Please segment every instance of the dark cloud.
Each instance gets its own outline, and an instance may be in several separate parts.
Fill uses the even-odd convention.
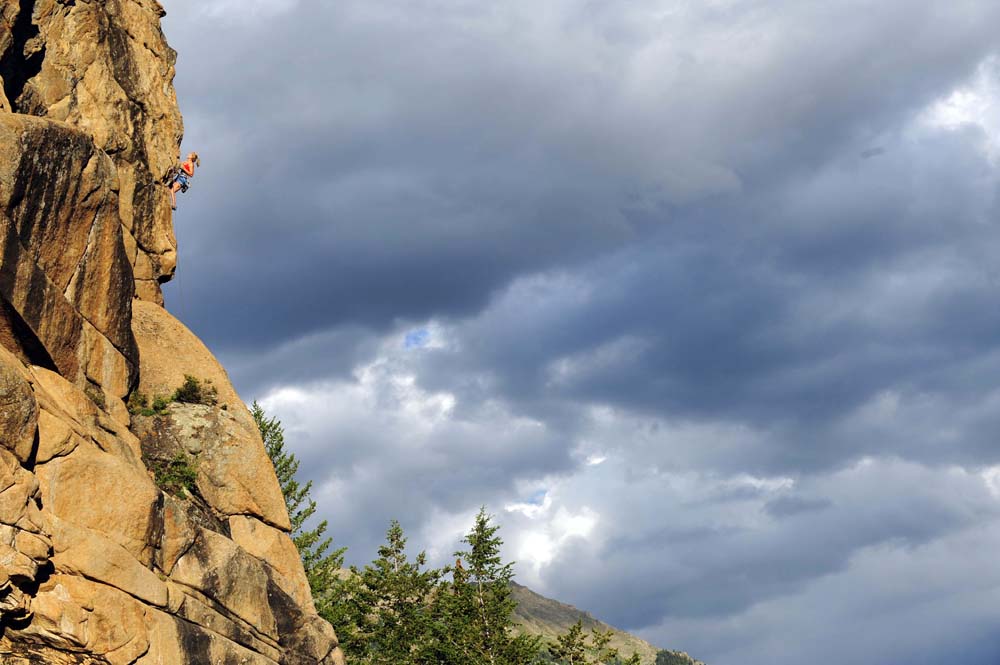
[[[180,54],[177,83],[190,143],[205,161],[175,220],[181,248],[178,282],[167,286],[168,304],[220,354],[245,397],[260,397],[284,422],[335,536],[356,563],[370,558],[390,518],[401,519],[413,542],[443,562],[482,503],[497,512],[523,581],[668,646],[688,649],[712,663],[932,662],[953,653],[973,665],[995,662],[996,596],[965,571],[988,567],[997,539],[997,376],[1000,370],[998,175],[998,4],[986,2],[817,3],[793,1],[696,3],[511,0],[487,5],[456,0],[307,2],[292,0],[169,0],[165,30]]]

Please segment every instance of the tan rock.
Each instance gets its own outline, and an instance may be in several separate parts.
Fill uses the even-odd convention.
[[[219,406],[225,406],[235,418],[249,427],[253,427],[253,421],[244,403],[234,389],[227,373],[205,344],[184,325],[163,308],[152,303],[140,301],[134,303],[132,328],[140,350],[140,379],[139,390],[151,397],[156,394],[170,395],[183,383],[186,375],[191,375],[203,382],[208,381],[216,388]]]
[[[34,616],[27,626],[10,632],[17,637],[39,640],[47,644],[76,650],[82,648],[92,654],[100,656],[113,665],[127,665],[134,662],[149,649],[149,639],[146,627],[146,611],[141,603],[121,591],[99,583],[68,575],[53,575],[40,588],[32,603]]]
[[[153,556],[152,544],[158,527],[159,492],[148,475],[116,456],[103,451],[91,444],[79,445],[70,455],[54,459],[35,470],[41,487],[42,502],[46,511],[63,520],[97,531],[121,546],[144,565],[151,563]]]
[[[42,403],[42,408],[50,411],[79,433],[84,434],[86,424],[92,423],[97,416],[98,408],[94,403],[80,388],[69,381],[57,372],[35,366],[30,368],[32,378],[36,385],[36,392]]]
[[[38,572],[38,566],[37,562],[27,555],[19,551],[12,546],[0,543],[0,568],[2,568],[4,575],[9,579],[21,580],[27,582],[35,579]]]
[[[43,464],[56,457],[66,455],[73,451],[83,440],[66,421],[44,409],[40,411],[38,428],[39,438],[39,443],[36,455],[36,463]]]
[[[54,517],[51,521],[53,554],[51,559],[57,573],[82,576],[114,587],[153,606],[166,607],[168,600],[168,592],[165,583],[133,557],[129,552],[103,535],[91,530]]]
[[[299,665],[344,662],[332,629],[314,613],[299,559],[287,535],[288,518],[278,484],[254,423],[221,366],[198,339],[162,309],[161,283],[171,278],[176,266],[176,246],[162,173],[177,159],[182,128],[172,85],[175,55],[159,30],[163,9],[156,0],[0,2],[0,55],[27,78],[0,91],[0,626],[0,662],[18,665],[196,664]],[[132,420],[122,401],[137,384],[149,395],[173,393],[188,373],[218,389],[219,406],[175,406],[171,417]],[[197,491],[179,498],[157,489],[143,455],[178,451],[190,456],[197,467]]]
[[[92,136],[103,151],[112,154],[122,182],[117,214],[155,267],[156,279],[162,281],[171,277],[177,260],[167,190],[157,181],[177,159],[183,129],[172,84],[176,54],[167,45],[158,22],[164,9],[154,0],[106,0],[102,2],[61,3],[56,0],[36,0],[35,15],[39,32],[38,42],[46,48],[40,71],[27,84],[17,100],[9,100],[17,112],[43,115],[70,123]]]
[[[229,518],[229,524],[234,542],[251,554],[272,566],[281,577],[280,586],[295,599],[296,603],[303,608],[314,608],[309,585],[298,550],[287,533],[278,530],[252,517],[237,515]]]
[[[162,612],[150,611],[147,615],[147,620],[150,648],[136,663],[136,665],[193,665],[221,663],[237,663],[241,665],[278,665],[278,661],[244,647],[211,630]]]
[[[20,362],[10,352],[2,352],[0,356],[0,446],[10,451],[22,463],[27,462],[33,450],[38,418],[38,406],[29,383],[26,379]]]
[[[151,448],[148,436],[142,439],[145,455],[168,460],[180,449],[194,456],[198,490],[212,508],[223,516],[240,515],[251,515],[284,530],[290,529],[286,507],[270,461],[265,452],[257,429],[249,430],[228,411],[208,406],[173,404],[171,408],[171,415],[162,423]]]
[[[73,450],[81,439],[93,441],[103,450],[116,455],[144,473],[139,441],[128,429],[127,411],[116,418],[97,407],[93,400],[86,392],[54,372],[38,367],[31,367],[31,375],[36,384],[36,395],[40,401],[43,411],[48,411],[52,417],[46,419],[46,425],[52,432],[53,439],[44,443],[40,441],[40,448],[56,445],[67,445]],[[38,463],[44,463],[53,457],[69,452],[60,448],[40,450]],[[117,398],[105,395],[104,400],[104,409],[109,412],[126,408]],[[57,443],[65,434],[61,428],[70,428],[75,435],[68,443]],[[97,387],[87,387],[92,391],[96,391]]]
[[[268,577],[261,563],[222,535],[199,528],[195,541],[178,561],[170,575],[172,581],[194,589],[214,601],[263,635],[278,640],[277,625],[269,603],[268,592]]]
[[[32,505],[39,492],[39,484],[36,477],[20,465],[16,458],[6,450],[0,449],[0,523],[10,525],[19,525],[28,513],[28,506]]]
[[[240,621],[230,618],[211,607],[208,601],[204,602],[194,595],[186,595],[182,603],[174,614],[195,625],[201,626],[234,642],[276,661],[281,661],[282,653],[277,641],[272,639],[265,641],[266,637],[255,632],[252,628]]]
[[[152,303],[136,301],[133,312],[133,328],[140,350],[140,391],[149,396],[171,394],[190,375],[217,389],[218,408],[173,406],[169,430],[186,451],[199,451],[199,488],[214,509],[225,515],[244,514],[254,515],[279,529],[288,530],[290,525],[280,488],[256,426],[246,407],[234,389],[224,369],[199,339],[164,309]],[[214,441],[213,445],[202,448],[200,441]]]
[[[15,114],[0,114],[0,211],[0,257],[0,300],[5,302],[0,323],[0,341],[23,360],[56,370],[80,386],[88,378],[119,396],[124,396],[136,370],[137,352],[130,328],[131,304],[134,286],[117,215],[117,179],[113,161],[97,149],[90,136],[59,122]]]
[[[28,557],[37,564],[42,564],[48,562],[53,550],[52,542],[47,536],[17,529],[14,541],[14,549]]]
[[[201,624],[211,623],[224,632],[234,630],[244,623],[253,631],[257,639],[277,645],[285,655],[282,662],[297,663],[329,663],[341,658],[333,629],[309,608],[304,610],[281,586],[282,579],[270,565],[260,561],[222,535],[200,528],[196,541],[178,562],[171,574],[171,581],[191,589],[190,598],[185,600],[185,606],[192,599],[204,606],[196,611],[189,606],[187,615]],[[208,604],[201,601],[202,597],[211,601],[215,608],[223,608],[232,624],[226,623],[224,631],[218,619],[203,613]],[[254,641],[248,641],[244,631],[238,630],[229,637],[249,646],[260,646]],[[186,615],[183,606],[180,615]]]
[[[177,560],[193,545],[196,535],[195,525],[188,519],[184,504],[172,497],[167,496],[164,500],[162,515],[162,534],[157,554],[157,566],[168,575],[172,572]]]

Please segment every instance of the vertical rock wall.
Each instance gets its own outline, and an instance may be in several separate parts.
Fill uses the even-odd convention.
[[[15,112],[67,122],[92,138],[98,148],[111,157],[116,167],[119,211],[127,254],[134,271],[138,296],[162,304],[159,283],[170,279],[176,266],[176,242],[172,229],[169,202],[164,189],[156,184],[168,168],[177,161],[183,128],[172,84],[176,54],[167,44],[158,23],[165,12],[156,0],[4,0],[3,20],[9,27],[6,39],[0,36],[0,69],[7,106]]]
[[[0,662],[7,664],[307,664],[344,662],[332,629],[316,615],[300,559],[288,533],[289,520],[280,489],[255,426],[221,366],[195,336],[163,309],[159,285],[173,275],[176,255],[167,192],[158,179],[178,156],[182,128],[172,85],[175,57],[158,27],[163,10],[155,0],[0,0]],[[124,400],[133,391],[169,396],[187,375],[199,378],[214,394],[200,403],[129,412]]]

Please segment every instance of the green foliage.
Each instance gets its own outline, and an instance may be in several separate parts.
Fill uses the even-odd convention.
[[[656,656],[655,665],[692,665],[693,662],[691,658],[683,654],[677,652],[665,650],[660,650]]]
[[[477,515],[472,529],[462,541],[469,547],[454,554],[458,559],[452,572],[452,581],[441,585],[434,607],[438,633],[436,662],[458,665],[525,665],[540,662],[541,645],[538,637],[515,635],[513,614],[516,604],[509,585],[513,577],[513,563],[503,563],[500,554],[501,539],[497,534],[500,527],[491,523],[492,518],[483,507]]]
[[[333,539],[324,537],[328,524],[324,519],[312,529],[305,529],[305,522],[316,513],[317,504],[309,496],[312,486],[311,481],[302,486],[295,478],[300,465],[294,454],[286,451],[284,445],[284,430],[277,418],[268,418],[258,403],[254,402],[251,408],[251,414],[260,431],[267,452],[272,462],[284,497],[292,528],[292,539],[298,549],[308,580],[317,611],[322,617],[336,626],[343,609],[339,604],[340,588],[343,584],[340,573],[346,548],[329,551]]]
[[[593,628],[589,637],[584,634],[582,621],[578,621],[567,633],[557,637],[555,642],[549,646],[549,652],[554,662],[563,665],[640,665],[640,658],[637,653],[625,660],[620,659],[618,650],[609,646],[614,634],[612,630],[602,631]]]
[[[438,663],[433,658],[435,632],[434,628],[433,601],[443,571],[426,568],[426,553],[420,552],[411,563],[405,552],[406,540],[400,523],[393,521],[387,531],[385,544],[379,548],[377,559],[362,570],[352,567],[351,576],[341,588],[341,612],[334,624],[342,643],[352,662],[367,665],[395,665],[405,663]]]
[[[129,413],[133,415],[139,414],[144,410],[148,409],[149,405],[149,401],[148,396],[137,390],[129,394],[127,402],[127,408]]]
[[[193,494],[196,488],[197,472],[195,463],[184,451],[179,451],[170,461],[156,460],[152,461],[150,465],[154,473],[155,481],[158,487],[164,491],[176,495]]]
[[[168,408],[170,401],[167,397],[160,395],[155,396],[151,406],[148,396],[141,392],[135,391],[129,395],[127,405],[129,413],[133,415],[151,416],[164,415],[168,414]]]
[[[97,386],[89,384],[84,388],[84,392],[91,401],[101,410],[106,410],[106,399],[103,390]]]
[[[190,375],[185,375],[185,381],[172,395],[171,400],[181,403],[198,404],[212,406],[216,405],[218,401],[217,394],[217,389],[211,385],[211,381],[206,381],[204,384],[196,378]]]
[[[269,418],[255,401],[250,409],[275,470],[290,517],[293,539],[301,556],[318,613],[333,625],[351,662],[361,665],[532,665],[544,663],[541,638],[516,634],[513,613],[517,603],[512,594],[513,563],[502,562],[500,528],[482,508],[463,542],[468,548],[455,553],[457,565],[441,569],[429,569],[424,551],[409,561],[403,529],[396,520],[391,523],[375,560],[361,570],[353,566],[348,575],[341,571],[346,547],[329,552],[331,538],[325,538],[326,520],[309,531],[304,527],[318,507],[309,495],[313,483],[300,484],[295,478],[300,464],[293,454],[285,450],[283,425],[275,418]],[[622,662],[616,650],[609,648],[612,632],[593,631],[588,642],[580,622],[551,646],[548,661],[568,665],[640,665],[638,655]]]
[[[555,662],[567,665],[582,665],[587,662],[586,657],[587,649],[586,638],[583,631],[582,621],[579,621],[571,627],[567,633],[557,637],[556,642],[549,647],[549,651]]]
[[[170,396],[160,395],[155,395],[151,404],[148,395],[138,391],[132,392],[129,396],[127,404],[129,413],[133,415],[152,416],[168,415],[169,404],[173,402],[213,406],[218,403],[217,390],[208,379],[203,383],[191,375],[185,375],[185,382]]]

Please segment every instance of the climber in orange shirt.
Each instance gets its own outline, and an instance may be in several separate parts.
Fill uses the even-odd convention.
[[[195,172],[195,166],[200,166],[200,160],[197,153],[191,151],[186,160],[182,162],[170,186],[171,204],[172,210],[177,210],[177,204],[176,195],[177,191],[186,192],[190,185],[190,181],[193,177]]]

